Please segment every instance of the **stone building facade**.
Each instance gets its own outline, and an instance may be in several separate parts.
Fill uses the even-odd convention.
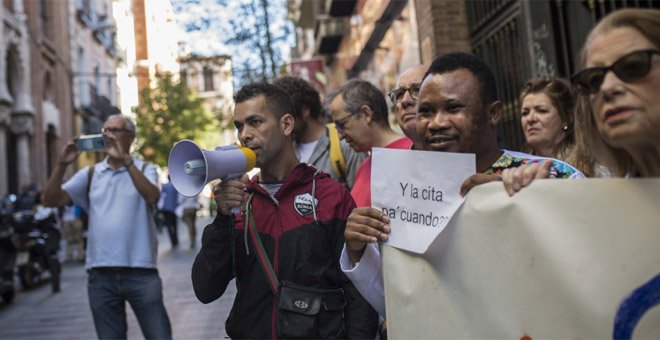
[[[20,192],[28,183],[36,183],[40,188],[45,185],[47,178],[55,163],[57,155],[66,141],[73,133],[73,121],[70,86],[71,74],[69,70],[69,47],[67,13],[68,1],[39,1],[3,0],[0,9],[1,30],[0,35],[0,195]]]
[[[119,113],[119,97],[116,72],[119,57],[115,42],[117,28],[113,13],[113,0],[79,0],[75,1],[67,1],[70,47],[70,67],[73,75],[71,85],[72,97],[75,116],[74,124],[76,133],[81,135],[101,133],[103,123],[108,116]],[[78,160],[79,168],[99,160],[103,155],[92,153],[82,153]]]

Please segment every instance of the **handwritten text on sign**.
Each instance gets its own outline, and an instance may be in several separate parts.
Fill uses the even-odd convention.
[[[390,217],[392,231],[386,244],[417,253],[424,253],[433,240],[443,229],[464,200],[459,194],[460,186],[465,179],[475,172],[475,158],[473,154],[465,154],[406,150],[374,148],[372,152],[372,175],[371,180],[372,206],[381,210]]]

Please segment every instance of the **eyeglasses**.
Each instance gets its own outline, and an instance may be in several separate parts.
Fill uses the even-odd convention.
[[[577,91],[584,95],[594,94],[599,91],[607,72],[612,71],[621,81],[626,82],[634,81],[642,78],[649,74],[652,64],[652,56],[655,54],[660,54],[658,50],[640,50],[628,54],[620,58],[608,67],[594,67],[583,70],[572,76],[571,80]]]
[[[411,97],[415,100],[417,100],[419,95],[419,91],[421,86],[420,84],[413,84],[408,87],[403,87],[393,90],[388,93],[389,98],[393,103],[397,103],[401,101],[405,95],[406,92],[409,92]]]
[[[133,131],[130,130],[125,128],[105,128],[105,127],[100,130],[104,133],[107,132],[109,132],[115,134],[117,133],[124,132],[132,133]]]
[[[345,117],[338,120],[334,121],[335,127],[338,133],[344,133],[345,131],[345,125],[347,124],[351,117],[352,117],[356,114],[353,113],[351,113]]]

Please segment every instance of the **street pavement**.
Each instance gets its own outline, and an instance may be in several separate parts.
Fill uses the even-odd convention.
[[[53,295],[50,285],[46,284],[29,291],[19,291],[13,303],[8,305],[0,300],[0,339],[95,339],[96,335],[88,303],[86,286],[87,276],[83,263],[67,264],[63,266],[62,275],[61,292]],[[165,230],[159,234],[159,244],[158,267],[163,283],[165,304],[172,325],[174,339],[222,339],[227,337],[224,327],[224,323],[230,310],[236,291],[233,281],[221,298],[205,306],[194,297],[190,275],[191,267],[199,248],[201,233],[204,227],[211,221],[211,217],[200,217],[197,221],[198,248],[189,250],[189,241],[186,225],[179,221],[179,249],[172,249],[168,236]],[[131,309],[127,303],[128,329],[128,339],[143,339],[139,325]]]

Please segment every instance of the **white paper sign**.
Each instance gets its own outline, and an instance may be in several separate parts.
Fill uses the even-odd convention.
[[[445,227],[464,200],[460,195],[460,187],[465,179],[476,172],[474,154],[469,154],[374,148],[372,154],[371,193],[373,207],[383,211],[389,216],[392,230],[386,243],[391,246],[421,254],[425,252],[429,246]]]

